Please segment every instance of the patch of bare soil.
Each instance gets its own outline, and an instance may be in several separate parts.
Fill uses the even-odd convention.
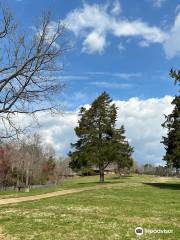
[[[0,240],[15,240],[15,238],[10,238],[12,237],[6,236],[4,235],[2,229],[0,227]]]

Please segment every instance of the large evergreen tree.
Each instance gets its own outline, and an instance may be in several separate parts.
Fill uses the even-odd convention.
[[[164,157],[164,159],[167,163],[167,167],[170,168],[176,168],[176,172],[179,173],[180,167],[180,96],[179,94],[173,99],[172,104],[174,107],[172,113],[167,116],[165,116],[166,119],[162,126],[167,129],[168,132],[166,137],[163,137],[163,141],[162,141],[165,147],[166,153]],[[180,71],[171,70],[170,75],[173,78],[175,78],[175,84],[179,84],[180,86]]]
[[[103,92],[91,105],[89,109],[82,107],[79,115],[80,119],[78,123],[78,127],[75,128],[75,132],[78,138],[77,142],[72,145],[73,151],[68,154],[71,158],[70,167],[76,170],[83,169],[83,168],[87,169],[95,165],[99,170],[100,176],[100,182],[104,182],[104,171],[109,164],[113,162],[119,163],[124,158],[125,154],[128,160],[133,150],[129,145],[124,135],[124,128],[117,129],[115,126],[117,117],[117,109],[115,105],[110,97],[106,92]]]

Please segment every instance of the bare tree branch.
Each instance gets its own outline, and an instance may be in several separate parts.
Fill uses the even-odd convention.
[[[59,58],[63,56],[70,48],[69,44],[65,37],[65,26],[62,22],[52,23],[50,19],[50,13],[44,14],[38,27],[33,30],[30,35],[23,34],[19,34],[11,14],[6,10],[2,9],[1,13],[0,36],[0,40],[2,48],[2,53],[0,57],[0,118],[7,121],[12,127],[17,128],[10,120],[11,114],[24,113],[32,114],[41,111],[57,109],[58,106],[55,102],[55,97],[58,92],[62,90],[64,86],[60,81],[59,72],[63,70],[63,66],[57,64]]]

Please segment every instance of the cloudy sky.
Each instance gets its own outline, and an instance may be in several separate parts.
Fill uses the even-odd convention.
[[[56,27],[57,22],[59,19],[65,22],[68,28],[68,36],[74,47],[71,52],[62,59],[58,60],[64,62],[65,67],[64,71],[60,73],[60,78],[66,82],[66,88],[63,93],[58,96],[59,100],[63,104],[64,111],[63,115],[53,117],[44,113],[39,115],[39,120],[41,124],[40,132],[45,141],[54,145],[59,155],[66,155],[69,149],[70,142],[75,140],[73,129],[77,123],[77,117],[79,106],[91,103],[103,90],[107,91],[115,101],[118,107],[118,126],[124,123],[127,133],[128,139],[135,148],[134,157],[138,162],[160,163],[164,152],[163,147],[160,143],[162,135],[164,134],[161,124],[164,120],[164,114],[168,114],[172,109],[171,103],[172,97],[177,93],[177,89],[168,75],[170,68],[179,68],[180,54],[180,4],[179,0],[92,0],[88,0],[84,1],[78,0],[69,1],[65,0],[5,0],[6,3],[16,16],[18,23],[27,30],[31,31],[33,25],[44,10],[51,9],[53,14],[52,25],[52,29]]]

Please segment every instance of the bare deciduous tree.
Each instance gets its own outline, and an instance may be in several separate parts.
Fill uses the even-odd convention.
[[[13,16],[5,9],[1,9],[0,16],[0,94],[0,118],[2,122],[7,123],[17,132],[21,130],[14,122],[12,116],[21,113],[33,114],[40,111],[57,109],[57,106],[54,100],[57,92],[62,89],[63,85],[59,80],[58,74],[63,68],[62,64],[57,64],[57,59],[65,54],[69,48],[68,42],[65,37],[65,25],[60,21],[56,23],[51,21],[49,13],[43,15],[39,25],[29,30],[29,34],[21,33],[14,22]],[[1,136],[7,137],[7,132],[4,136],[1,132]]]

